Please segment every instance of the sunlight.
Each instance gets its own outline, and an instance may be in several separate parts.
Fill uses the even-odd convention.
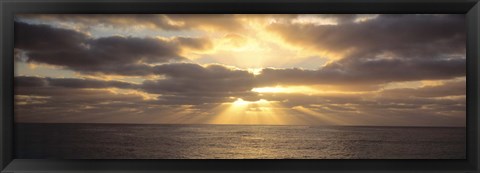
[[[256,76],[257,75],[261,74],[262,68],[249,68],[247,69],[249,73],[251,73]]]
[[[237,100],[232,103],[235,106],[243,106],[252,104],[259,105],[265,105],[269,103],[267,100],[263,99],[261,99],[257,101],[246,101],[240,98],[237,99]]]
[[[269,100],[262,99],[255,101],[246,101],[241,98],[237,98],[234,102],[228,103],[224,103],[217,108],[221,110],[209,123],[216,124],[283,124],[287,123],[279,117],[286,114],[280,110],[285,108],[281,106],[275,102],[267,101]]]
[[[283,67],[297,66],[307,57],[318,56],[325,57],[329,59],[327,53],[322,53],[317,50],[308,50],[303,46],[298,46],[294,44],[287,43],[285,39],[280,35],[270,30],[273,19],[269,18],[263,18],[253,19],[253,16],[244,18],[246,20],[238,20],[247,27],[243,28],[241,33],[226,33],[220,32],[208,33],[213,48],[185,52],[182,55],[192,60],[203,63],[216,63],[225,64],[247,69],[255,75],[259,74],[261,68],[268,67]],[[316,23],[321,22],[316,20]],[[304,19],[308,21],[310,19]]]
[[[314,94],[319,93],[320,91],[310,87],[304,86],[276,86],[274,87],[267,87],[253,88],[251,91],[259,93],[299,93]]]
[[[281,92],[285,93],[287,90],[286,88],[280,87],[276,86],[278,87],[268,87],[258,88],[254,88],[250,91],[261,93],[283,93]]]
[[[319,112],[313,110],[302,106],[295,106],[297,107],[293,107],[292,109],[305,114],[308,115],[312,116],[326,123],[334,125],[344,125],[349,124],[343,120],[337,118],[330,115],[323,114]]]
[[[238,98],[234,103],[233,101],[233,105],[238,106],[243,106],[249,104],[248,102],[243,100],[244,99]]]

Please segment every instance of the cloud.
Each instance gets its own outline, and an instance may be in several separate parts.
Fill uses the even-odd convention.
[[[320,116],[345,121],[345,123],[387,125],[430,125],[435,124],[439,126],[465,126],[466,100],[465,95],[457,95],[457,93],[452,93],[457,97],[445,97],[453,94],[451,93],[437,93],[429,95],[423,95],[417,96],[410,92],[399,92],[394,95],[389,95],[382,92],[368,92],[370,93],[352,94],[325,94],[309,95],[297,93],[293,94],[263,94],[262,98],[269,100],[274,100],[279,101],[282,105],[290,110],[295,110],[299,107],[306,109]],[[420,92],[429,88],[429,86],[418,90]],[[440,88],[447,88],[450,86],[436,86]]]
[[[372,58],[383,53],[392,54],[397,57],[408,58],[439,58],[438,55],[445,54],[464,54],[466,41],[465,38],[465,20],[463,15],[380,15],[374,19],[358,23],[347,22],[336,25],[318,25],[308,24],[274,23],[269,26],[269,30],[277,33],[290,43],[295,45],[329,51],[346,53],[348,58]]]
[[[283,69],[265,68],[257,78],[258,83],[266,86],[288,84],[294,85],[307,84],[342,85],[377,85],[392,82],[450,79],[465,76],[466,72],[465,47],[466,42],[464,20],[464,15],[379,15],[372,19],[361,22],[354,22],[363,16],[351,15],[320,15],[324,18],[332,17],[340,21],[337,25],[318,25],[311,23],[298,24],[286,21],[275,22],[267,26],[269,30],[276,33],[289,43],[304,48],[310,48],[320,51],[326,51],[343,55],[338,59],[333,60],[323,66],[319,66],[317,70],[309,70],[297,68]]]
[[[364,83],[384,83],[394,81],[405,81],[429,79],[447,79],[465,75],[465,60],[464,56],[465,43],[463,19],[454,15],[380,15],[374,19],[359,23],[351,22],[343,22],[338,25],[320,25],[277,23],[271,24],[270,29],[281,34],[285,39],[303,46],[313,46],[319,49],[326,49],[330,51],[349,52],[344,58],[330,63],[316,71],[295,69],[265,69],[259,79],[265,83],[293,83],[297,81],[316,84],[338,84],[346,81]],[[162,63],[185,60],[179,55],[180,47],[187,47],[191,49],[208,49],[212,47],[212,43],[205,39],[178,37],[170,41],[151,38],[120,37],[116,36],[94,39],[70,30],[54,28],[44,25],[33,25],[16,22],[19,33],[25,33],[30,31],[36,35],[43,35],[38,32],[44,33],[55,40],[46,42],[44,38],[24,37],[17,35],[19,42],[17,48],[27,50],[28,61],[61,66],[84,73],[99,73],[125,75],[149,75],[153,69],[151,63]],[[351,21],[357,19],[358,15],[332,15],[342,21]],[[200,18],[194,15],[173,15],[173,18]],[[56,44],[65,45],[65,50],[59,49],[52,50]],[[211,16],[221,19],[234,17],[228,16]],[[87,15],[83,18],[96,18]],[[460,27],[441,27],[448,25]],[[75,41],[72,43],[65,43],[69,40]],[[102,16],[108,18],[113,16]],[[302,31],[297,34],[292,33]]]
[[[74,23],[81,24],[83,28],[87,28],[91,26],[100,25],[104,25],[112,27],[121,27],[119,26],[128,27],[134,23],[137,25],[142,25],[148,27],[154,27],[161,28],[167,30],[176,30],[181,28],[181,27],[170,22],[167,16],[163,15],[153,14],[116,14],[112,15],[106,14],[64,14],[60,15],[38,14],[21,14],[16,16],[22,19],[33,19],[42,21],[61,22],[69,22]]]
[[[16,93],[15,98],[16,102],[15,109],[15,114],[16,121],[27,122],[98,122],[99,119],[106,119],[111,121],[115,121],[123,115],[134,115],[147,107],[144,102],[142,96],[128,93],[114,93],[105,89],[83,89],[75,88],[53,87],[42,87],[34,89],[20,88],[16,88]]]
[[[97,73],[140,76],[151,74],[151,63],[162,63],[173,61],[181,61],[186,59],[179,55],[183,46],[195,49],[200,49],[209,47],[209,43],[207,39],[185,38],[178,37],[171,41],[153,38],[142,38],[114,36],[94,39],[84,34],[70,30],[55,28],[45,25],[37,25],[15,22],[15,48],[25,52],[28,62],[43,63],[59,66],[79,72],[86,73]]]
[[[464,20],[463,15],[380,15],[374,19],[363,22],[346,22],[335,25],[325,25],[278,23],[274,23],[269,26],[270,30],[279,34],[289,43],[306,48],[311,48],[322,51],[327,51],[344,54],[341,58],[330,62],[318,70],[284,69],[265,69],[260,77],[267,81],[271,81],[291,83],[338,83],[348,83],[353,84],[370,83],[375,84],[399,81],[408,81],[432,79],[448,79],[465,76],[465,46],[466,42]]]
[[[48,83],[46,79],[45,78],[26,76],[16,76],[14,79],[15,87],[43,87],[48,85]]]
[[[356,124],[397,125],[433,124],[440,125],[464,125],[465,104],[466,104],[465,96],[462,92],[462,81],[453,81],[434,86],[426,86],[414,89],[405,88],[397,89],[392,89],[375,92],[353,93],[321,93],[313,95],[302,93],[252,93],[245,89],[223,87],[221,78],[245,78],[241,73],[236,74],[236,70],[220,67],[199,66],[197,70],[190,71],[178,67],[196,66],[193,64],[176,64],[176,66],[167,66],[158,69],[166,78],[146,82],[142,84],[134,84],[117,81],[106,81],[86,79],[74,79],[50,78],[19,76],[15,78],[17,108],[22,114],[22,118],[31,121],[46,121],[41,119],[35,120],[36,115],[56,118],[70,117],[67,121],[78,118],[90,118],[82,121],[90,122],[97,118],[106,118],[101,121],[119,121],[118,116],[128,120],[129,116],[139,122],[145,111],[150,113],[148,119],[156,119],[163,122],[171,114],[177,114],[185,110],[187,105],[193,105],[188,109],[195,112],[187,116],[193,118],[205,113],[219,114],[214,108],[221,104],[235,101],[238,97],[253,101],[263,99],[274,102],[281,106],[275,109],[280,109],[292,116],[296,116],[298,107],[302,107],[321,115]],[[134,92],[111,92],[109,88],[127,89],[131,91],[144,92],[159,95],[153,100],[146,100]],[[178,80],[178,88],[171,88],[159,81],[165,80],[170,81],[174,79],[186,79],[197,82],[186,85],[182,80]],[[194,85],[205,85],[201,82],[213,79],[220,84],[217,89],[214,84],[209,88],[198,87]],[[223,76],[218,76],[218,71],[223,71]],[[177,74],[170,78],[169,74]],[[28,119],[24,116],[34,116]],[[232,86],[238,84],[233,81]],[[187,89],[177,89],[184,87]]]
[[[14,81],[16,88],[29,87],[52,87],[75,88],[79,88],[83,89],[88,88],[114,88],[129,89],[133,89],[137,87],[136,84],[126,82],[116,81],[108,81],[89,79],[67,78],[56,78],[25,76],[16,76]]]
[[[60,50],[65,50],[80,49],[82,45],[80,45],[88,40],[87,35],[72,30],[53,28],[47,25],[33,25],[19,22],[15,22],[14,41],[15,39],[15,48],[22,49],[27,49],[33,51],[51,50],[53,48]]]
[[[16,16],[18,20],[49,24],[55,25],[60,27],[73,28],[86,32],[92,31],[94,28],[113,29],[118,29],[127,30],[132,28],[134,24],[136,29],[142,28],[147,29],[161,30],[169,32],[200,31],[211,31],[215,32],[220,31],[229,33],[242,32],[246,31],[248,26],[245,26],[244,19],[260,22],[268,22],[273,19],[277,21],[295,21],[305,17],[310,18],[326,20],[332,20],[339,23],[344,23],[353,22],[357,19],[372,15],[352,14],[310,14],[306,15],[302,14],[264,14],[260,15],[254,14],[20,14]]]
[[[73,23],[84,30],[94,26],[102,25],[114,28],[128,28],[132,26],[161,29],[167,31],[176,31],[189,30],[203,28],[213,28],[228,31],[237,31],[242,29],[243,27],[236,14],[155,14],[80,14],[57,14],[53,15],[49,14],[22,14],[16,16],[22,20],[34,20],[46,22],[54,22]]]
[[[230,97],[236,97],[240,96],[247,97],[254,94],[254,93],[250,91],[254,86],[254,81],[253,74],[249,73],[248,71],[228,68],[224,66],[215,64],[205,66],[189,63],[177,63],[175,64],[165,64],[154,67],[154,71],[156,74],[165,76],[165,78],[156,80],[147,80],[143,82],[142,89],[147,92],[152,93],[170,95],[169,97],[161,97],[165,100],[173,101],[184,100],[190,103],[195,102],[224,101]]]
[[[181,37],[177,37],[173,39],[178,45],[182,45],[182,47],[191,48],[189,49],[198,50],[207,50],[212,48],[213,47],[213,43],[208,39],[204,38],[193,38]]]
[[[140,88],[133,84],[117,81],[106,81],[86,79],[77,79],[49,78],[25,76],[17,76],[15,79],[15,103],[16,121],[25,122],[101,122],[131,123],[134,122],[138,123],[167,122],[181,118],[189,111],[204,112],[211,108],[211,105],[205,104],[211,102],[219,104],[218,100],[224,99],[219,97],[210,100],[206,97],[200,97],[167,95],[163,97],[159,97],[155,100],[151,100],[145,99]],[[185,105],[198,105],[189,107]],[[186,121],[176,122],[179,123],[185,123]],[[34,81],[36,82],[25,83],[29,81]]]
[[[141,84],[136,84],[118,81],[109,81],[89,79],[63,78],[49,78],[26,76],[16,76],[15,81],[17,90],[22,91],[24,95],[32,92],[32,87],[39,88],[59,88],[86,89],[103,89],[108,88],[131,89],[150,94],[156,94],[160,95],[155,102],[158,104],[173,105],[199,105],[209,103],[220,103],[234,101],[237,97],[241,97],[246,100],[258,100],[257,93],[250,91],[255,85],[253,74],[243,70],[229,68],[221,65],[214,64],[205,66],[189,63],[172,63],[160,65],[153,67],[153,72],[157,75],[163,76],[158,79],[150,80],[146,80]]]
[[[337,62],[328,65],[318,70],[308,70],[296,68],[288,69],[281,69],[267,68],[262,70],[260,74],[256,78],[260,85],[291,85],[314,84],[341,85],[357,85],[368,84],[373,85],[384,84],[392,82],[427,80],[451,79],[457,77],[461,77],[465,75],[465,59],[444,59],[436,60],[414,59],[416,60],[384,59],[386,60],[357,61],[344,64]]]
[[[135,91],[136,85],[131,83],[116,81],[108,81],[88,79],[66,78],[54,78],[26,76],[17,76],[15,79],[15,117],[17,121],[28,122],[90,122],[105,118],[112,120],[118,119],[122,115],[132,115],[144,110],[151,106],[139,92]],[[117,92],[111,89],[117,89],[122,92]]]
[[[455,81],[445,82],[445,83],[441,85],[429,86],[425,86],[418,88],[409,88],[391,89],[383,91],[382,93],[384,96],[395,97],[437,97],[460,96],[465,96],[466,94],[466,81],[462,80],[463,81]]]
[[[316,116],[321,115],[358,124],[393,125],[431,124],[440,125],[464,125],[465,111],[465,81],[451,80],[465,77],[465,32],[463,15],[379,15],[374,17],[358,15],[320,15],[321,20],[314,21],[301,15],[290,15],[274,22],[282,15],[269,15],[268,17],[254,16],[251,21],[272,19],[272,23],[264,23],[272,33],[277,34],[290,44],[317,52],[325,51],[339,53],[337,59],[324,58],[326,64],[315,69],[289,68],[263,68],[260,73],[255,75],[247,70],[220,64],[197,64],[187,60],[186,55],[195,54],[197,50],[206,50],[217,46],[207,38],[173,37],[169,38],[112,36],[95,38],[82,32],[49,26],[15,22],[15,52],[17,61],[53,65],[84,74],[100,74],[141,77],[144,83],[73,78],[62,78],[19,76],[15,78],[16,109],[25,117],[39,115],[47,117],[78,116],[68,121],[78,120],[88,117],[84,122],[93,122],[97,118],[126,122],[148,113],[151,119],[161,119],[168,115],[174,117],[180,112],[186,111],[195,116],[207,114],[219,114],[220,108],[225,108],[239,98],[254,103],[262,98],[293,117],[302,114],[299,110],[308,110]],[[195,30],[208,30],[233,32],[248,26],[239,21],[249,18],[243,15],[165,15],[37,15],[37,19],[78,23],[85,25],[127,26],[137,22],[138,26],[159,28],[172,31]],[[251,89],[261,87],[274,87],[278,85],[286,87],[311,88],[319,91],[312,94],[305,91],[286,93],[256,93]],[[381,89],[388,84],[423,80],[441,80],[440,85],[411,88]],[[233,46],[246,44],[242,35],[221,33]],[[333,18],[336,23],[325,25],[323,20]],[[322,58],[321,54],[307,57]],[[300,18],[306,21],[293,23]],[[123,115],[119,120],[116,115]]]

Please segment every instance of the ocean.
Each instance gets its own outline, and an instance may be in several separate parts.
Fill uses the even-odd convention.
[[[15,158],[22,159],[466,159],[466,128],[457,127],[367,127],[345,126],[298,126],[224,125],[147,125],[107,124],[45,124],[15,123]]]

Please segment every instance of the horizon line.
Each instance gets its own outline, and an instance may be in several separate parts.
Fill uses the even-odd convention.
[[[324,127],[393,127],[391,128],[398,127],[423,128],[468,128],[465,126],[427,126],[411,125],[413,126],[405,125],[312,125],[304,124],[306,125],[300,124],[199,124],[201,123],[193,124],[184,124],[154,123],[116,123],[94,122],[84,123],[62,122],[14,122],[14,126],[16,124],[88,124],[109,125],[207,125],[228,126],[300,126],[319,127],[323,126]]]

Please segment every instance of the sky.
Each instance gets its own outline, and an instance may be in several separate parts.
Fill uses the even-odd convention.
[[[464,15],[431,14],[214,14],[20,14],[15,17],[15,122],[53,123],[103,123],[214,124],[288,125],[348,125],[371,126],[465,126],[466,122],[466,36]]]

